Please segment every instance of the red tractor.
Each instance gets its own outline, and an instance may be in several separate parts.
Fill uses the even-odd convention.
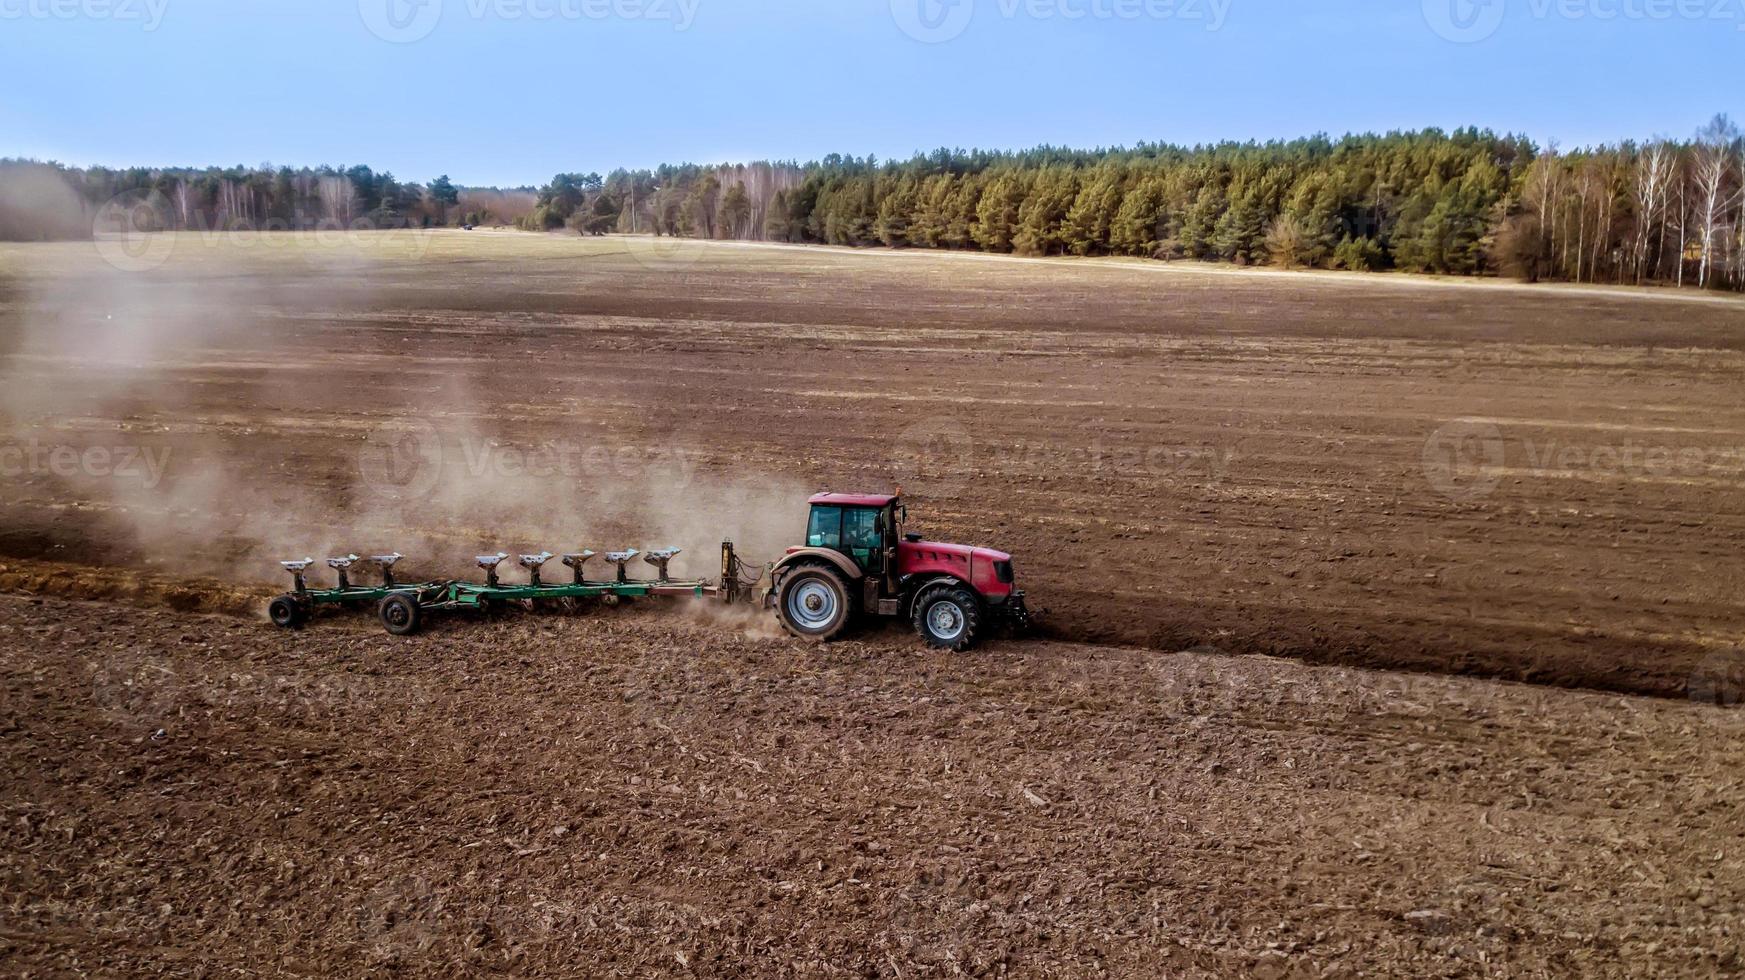
[[[858,614],[907,617],[924,640],[933,646],[956,651],[968,650],[988,628],[1001,623],[1023,629],[1030,622],[1022,591],[1015,587],[1011,555],[990,549],[925,541],[917,534],[902,534],[907,512],[897,495],[823,493],[811,497],[805,546],[791,547],[774,566],[765,605],[773,605],[786,630],[799,637],[822,642],[839,636]]]

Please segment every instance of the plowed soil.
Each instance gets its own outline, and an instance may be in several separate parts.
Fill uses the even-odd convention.
[[[333,617],[293,634],[251,620],[0,595],[0,904],[0,960],[10,975],[962,976],[1705,976],[1738,970],[1745,859],[1738,755],[1745,717],[1716,707],[1480,680],[1314,666],[1292,661],[1039,642],[995,643],[964,657],[923,652],[897,630],[818,649],[757,635],[754,622],[645,609],[440,624],[417,639],[390,639],[365,618]]]
[[[456,232],[423,236],[177,236],[147,271],[118,272],[88,244],[0,249],[0,401],[21,449],[131,447],[168,453],[161,482],[57,471],[50,456],[7,476],[0,556],[275,581],[277,558],[401,549],[413,575],[455,577],[480,553],[679,544],[694,575],[713,575],[716,543],[731,535],[755,560],[799,539],[808,490],[905,488],[915,531],[1011,550],[1049,636],[1172,651],[1190,646],[1678,696],[1705,655],[1737,645],[1745,628],[1745,302],[1683,293],[1239,271],[1149,263],[1081,262]]]
[[[91,245],[0,246],[0,964],[15,975],[1061,976],[1702,976],[1739,971],[1745,788],[1738,771],[1744,660],[1745,304],[1719,296],[1083,262],[449,233],[424,236],[179,236],[104,261]],[[280,633],[258,618],[282,558],[405,551],[401,581],[464,575],[474,554],[681,545],[680,574],[710,575],[723,536],[757,560],[800,538],[806,492],[903,485],[914,531],[1012,550],[1045,637],[936,654],[892,624],[819,649],[783,637],[754,611],[654,605],[436,622],[418,637],[390,638],[361,612]]]

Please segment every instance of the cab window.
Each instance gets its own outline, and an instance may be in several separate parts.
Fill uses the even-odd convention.
[[[850,508],[843,512],[842,536],[845,550],[862,569],[872,570],[880,557],[881,534],[879,528],[879,510],[872,508]]]
[[[838,507],[816,506],[812,508],[807,535],[807,546],[818,547],[841,550],[841,531],[842,509]]]

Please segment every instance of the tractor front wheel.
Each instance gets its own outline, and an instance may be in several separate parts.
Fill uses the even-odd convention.
[[[295,595],[285,594],[276,597],[269,603],[268,614],[273,624],[281,628],[299,628],[307,622],[309,612]]]
[[[818,642],[830,640],[840,635],[849,623],[852,612],[850,592],[842,577],[831,570],[820,567],[802,567],[792,571],[783,578],[777,601],[778,615],[785,629],[797,637]]]
[[[383,598],[378,607],[378,615],[386,631],[392,635],[403,636],[416,632],[419,628],[421,620],[421,610],[415,597],[402,593],[394,593]]]
[[[939,584],[925,588],[917,597],[913,607],[913,624],[918,634],[931,646],[956,652],[966,651],[974,645],[983,617],[981,601],[973,591],[963,585]]]

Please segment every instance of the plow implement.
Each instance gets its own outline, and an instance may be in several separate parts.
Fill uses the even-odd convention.
[[[394,635],[414,634],[430,615],[452,612],[490,613],[511,607],[575,609],[593,602],[608,605],[651,597],[688,597],[733,602],[762,600],[791,635],[814,643],[836,639],[855,624],[878,616],[906,620],[927,645],[954,651],[968,650],[993,628],[1026,631],[1031,620],[1023,589],[1017,588],[1012,555],[997,550],[929,540],[904,530],[908,512],[898,494],[819,493],[810,498],[805,540],[768,566],[753,566],[739,558],[731,541],[722,541],[719,579],[674,580],[668,569],[679,548],[639,551],[633,547],[600,555],[590,550],[561,554],[562,564],[571,570],[569,581],[547,582],[541,572],[556,555],[549,551],[515,556],[526,582],[504,582],[499,569],[511,556],[503,551],[474,558],[485,582],[452,580],[402,584],[393,576],[399,553],[362,558],[354,554],[326,560],[337,576],[334,588],[310,588],[305,577],[314,559],[280,562],[293,577],[294,589],[271,600],[268,615],[277,626],[292,628],[307,624],[319,607],[374,608],[385,630]],[[364,559],[380,568],[381,584],[357,585],[350,581],[351,566]],[[585,566],[598,556],[615,569],[603,580],[588,579]],[[654,569],[655,578],[632,578],[628,568],[637,558]]]
[[[562,563],[572,570],[569,581],[546,582],[541,569],[556,555],[549,552],[519,555],[516,562],[526,571],[527,582],[503,582],[498,569],[510,556],[504,552],[474,558],[485,575],[484,583],[456,580],[396,583],[392,568],[403,556],[396,554],[369,558],[380,570],[381,584],[359,585],[350,582],[349,569],[361,559],[355,555],[326,560],[338,577],[334,588],[309,588],[306,572],[316,561],[307,558],[279,563],[293,578],[293,590],[271,599],[268,617],[279,627],[296,628],[308,623],[318,607],[374,608],[384,628],[394,636],[416,633],[429,615],[450,612],[495,613],[513,605],[574,610],[591,601],[611,606],[626,600],[653,597],[715,598],[728,603],[752,599],[758,576],[747,579],[749,567],[738,557],[731,542],[721,543],[722,574],[718,581],[672,579],[667,568],[680,549],[672,548],[642,552],[632,548],[600,555],[617,570],[605,581],[588,580],[584,566],[598,554],[590,549],[561,555]],[[627,566],[638,557],[656,570],[654,579],[631,578]]]

